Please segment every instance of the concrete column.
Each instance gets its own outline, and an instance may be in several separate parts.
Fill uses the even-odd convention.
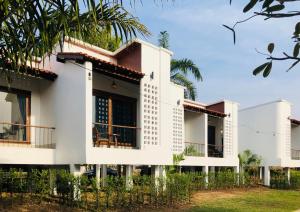
[[[77,164],[70,164],[70,173],[74,175],[76,177],[80,177],[84,172],[84,167],[81,166]],[[80,200],[81,197],[80,190],[78,187],[78,185],[74,185],[74,191],[73,195],[75,200]]]
[[[269,166],[265,166],[264,169],[264,185],[266,186],[270,186],[270,180],[271,176],[270,171],[270,167]]]
[[[240,178],[239,174],[240,170],[238,169],[241,167],[237,166],[235,167],[234,168],[234,173],[235,173],[237,177],[236,181],[237,179],[237,183],[239,186],[240,182]]]
[[[163,187],[165,188],[166,172],[164,166],[158,165],[154,166],[151,166],[151,173],[152,177],[156,179],[155,184],[156,182],[157,187],[159,184],[159,180],[163,180],[161,181],[165,184],[164,185]]]
[[[56,174],[57,174],[55,169],[51,168],[49,171],[50,176],[50,180],[51,194],[55,196],[57,195],[56,179]]]
[[[131,189],[133,186],[133,181],[132,177],[133,171],[133,166],[131,165],[126,165],[126,187],[127,189]]]
[[[262,180],[263,178],[263,167],[259,167],[259,179]]]
[[[290,168],[286,167],[288,168],[285,168],[285,173],[288,179],[288,183],[290,184]]]
[[[101,165],[101,174],[102,182],[102,186],[105,186],[106,185],[107,171],[107,165]]]
[[[215,173],[215,167],[213,166],[210,167],[210,172]]]
[[[205,184],[206,188],[208,184],[208,179],[209,167],[207,166],[203,166],[202,171],[204,175],[205,173],[205,182],[206,186]]]
[[[157,178],[161,177],[159,175],[159,166],[151,166],[151,173],[152,177]]]
[[[100,182],[101,176],[100,172],[101,174],[100,169],[101,166],[98,164],[96,164],[95,167],[96,170],[95,171],[97,187],[99,188],[100,186]]]

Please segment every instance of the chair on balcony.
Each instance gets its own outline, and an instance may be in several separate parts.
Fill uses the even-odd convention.
[[[114,146],[118,146],[118,137],[121,135],[117,134],[113,134],[109,135],[107,132],[103,133],[99,132],[100,131],[96,128],[98,127],[93,127],[93,141],[94,147],[99,147],[101,145],[107,145],[109,148],[111,144],[110,141],[112,140]],[[111,138],[112,136],[112,139]]]

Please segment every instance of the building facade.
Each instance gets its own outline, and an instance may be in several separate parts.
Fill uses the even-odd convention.
[[[0,80],[0,165],[46,165],[50,166],[65,165],[70,166],[70,170],[75,173],[80,173],[82,164],[94,164],[105,170],[105,165],[126,165],[126,174],[131,175],[133,166],[142,165],[151,165],[156,176],[162,175],[165,170],[161,167],[173,164],[173,155],[186,151],[187,155],[186,160],[182,162],[181,166],[203,166],[207,172],[209,166],[216,167],[226,166],[238,167],[237,150],[237,104],[227,101],[205,106],[184,99],[184,88],[170,81],[170,64],[172,52],[140,40],[135,40],[112,52],[102,49],[72,38],[66,38],[62,48],[58,46],[54,52],[42,60],[33,62],[30,67],[24,70],[24,74],[13,76],[12,83],[8,86],[3,76]],[[195,149],[198,155],[190,156],[188,150]]]
[[[292,104],[284,100],[279,100],[247,108],[239,111],[239,151],[241,152],[247,149],[251,150],[254,153],[262,157],[262,165],[261,174],[264,179],[264,185],[270,185],[271,168],[283,168],[289,176],[289,168],[300,168],[300,122],[292,118]]]

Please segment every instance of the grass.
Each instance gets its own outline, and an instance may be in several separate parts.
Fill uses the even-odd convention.
[[[300,191],[276,190],[262,188],[246,191],[236,191],[214,192],[205,192],[196,194],[194,198],[192,207],[186,211],[193,212],[203,212],[210,211],[214,212],[225,211],[235,212],[242,211],[265,211],[294,211],[300,209]]]

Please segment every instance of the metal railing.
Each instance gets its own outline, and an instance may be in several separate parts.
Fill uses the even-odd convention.
[[[292,149],[291,150],[291,156],[293,160],[300,160],[300,150]]]
[[[0,122],[0,145],[3,146],[17,146],[37,148],[47,148],[54,149],[56,146],[54,140],[54,134],[55,128],[51,127],[39,126],[19,124],[18,123]]]
[[[205,156],[205,144],[201,143],[193,142],[185,142],[185,148],[184,153],[186,156],[203,157]]]
[[[116,147],[120,146],[127,147],[136,147],[137,137],[137,131],[141,129],[140,128],[133,126],[114,125],[110,125],[105,123],[93,123],[93,143],[94,147],[99,147],[104,146],[109,147],[113,146]]]
[[[222,145],[216,145],[208,144],[208,157],[212,157],[223,158],[224,156],[224,150],[223,152],[224,146]]]

